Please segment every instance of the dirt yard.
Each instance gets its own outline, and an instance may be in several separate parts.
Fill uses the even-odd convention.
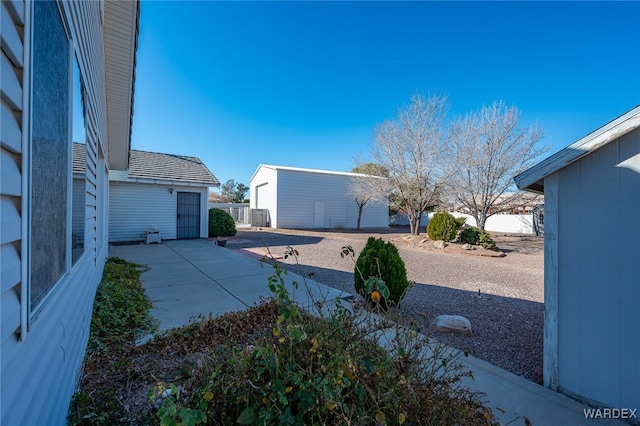
[[[504,256],[495,258],[495,253],[480,248],[472,251],[463,250],[459,244],[450,244],[442,250],[435,249],[432,242],[424,235],[412,238],[407,227],[393,227],[385,230],[364,231],[332,230],[328,231],[255,229],[239,231],[236,237],[229,239],[227,247],[233,250],[243,249],[258,254],[266,253],[266,246],[276,255],[282,255],[287,245],[299,251],[299,265],[292,264],[289,259],[282,261],[287,269],[327,285],[355,294],[353,283],[354,262],[351,258],[340,258],[341,247],[351,245],[358,256],[369,236],[376,236],[392,242],[397,246],[406,266],[409,279],[415,282],[401,305],[405,323],[410,324],[422,332],[428,332],[428,325],[435,316],[443,314],[463,315],[470,320],[473,332],[472,337],[439,333],[433,334],[436,339],[459,349],[468,350],[471,354],[535,382],[535,370],[542,362],[543,330],[543,237],[491,233]]]

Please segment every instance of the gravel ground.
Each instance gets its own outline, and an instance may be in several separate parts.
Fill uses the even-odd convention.
[[[437,333],[433,335],[437,340],[462,350],[466,350],[477,357],[533,381],[535,369],[542,363],[543,333],[543,237],[492,234],[498,246],[507,255],[503,257],[487,257],[478,255],[492,253],[481,249],[471,252],[464,251],[455,243],[440,251],[435,250],[431,241],[425,241],[426,235],[410,240],[408,227],[395,227],[388,229],[372,231],[255,230],[240,230],[235,238],[229,239],[227,247],[231,249],[244,249],[264,253],[267,246],[275,255],[282,255],[288,245],[299,251],[298,266],[288,260],[282,261],[287,269],[332,287],[356,294],[353,284],[354,260],[340,257],[341,247],[351,244],[357,257],[369,236],[381,237],[395,243],[406,265],[408,278],[415,282],[400,306],[404,318],[402,322],[411,325],[423,332],[428,332],[428,324],[436,315],[447,314],[463,315],[471,321],[473,336]]]

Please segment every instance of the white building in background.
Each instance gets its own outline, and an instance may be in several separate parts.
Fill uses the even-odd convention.
[[[270,165],[260,165],[250,179],[250,205],[252,209],[268,209],[270,228],[357,228],[358,205],[349,191],[352,179],[366,177],[361,174]],[[376,203],[370,202],[362,209],[361,228],[389,227],[388,204],[380,202]],[[367,176],[372,179],[386,179],[373,176]]]

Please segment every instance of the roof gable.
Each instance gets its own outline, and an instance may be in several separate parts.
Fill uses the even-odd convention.
[[[633,109],[577,141],[518,175],[514,179],[517,186],[521,189],[540,193],[544,193],[544,178],[567,166],[585,156],[607,144],[640,127],[640,104]]]

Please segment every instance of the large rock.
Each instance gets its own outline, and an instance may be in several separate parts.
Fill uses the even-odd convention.
[[[458,315],[439,315],[431,322],[430,327],[433,331],[447,333],[456,333],[471,336],[472,332],[470,321],[465,317]]]
[[[444,249],[446,245],[444,241],[440,240],[434,242],[434,247],[437,249]]]

